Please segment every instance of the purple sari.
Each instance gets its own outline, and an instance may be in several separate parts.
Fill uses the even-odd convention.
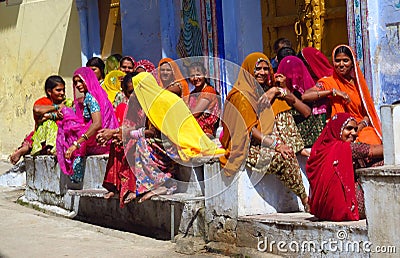
[[[83,116],[84,110],[83,100],[85,96],[78,97],[74,89],[74,104],[75,112],[71,109],[66,107],[62,109],[63,117],[59,124],[56,147],[57,145],[57,157],[61,170],[68,175],[72,175],[76,172],[73,168],[75,159],[79,158],[80,159],[87,155],[102,154],[108,153],[110,145],[104,146],[98,146],[96,142],[96,135],[94,135],[82,143],[80,148],[74,151],[70,159],[65,159],[65,153],[70,146],[86,132],[92,123],[91,117],[89,120]],[[99,104],[102,121],[102,128],[107,128],[114,129],[118,127],[118,123],[114,113],[112,105],[108,99],[107,94],[101,87],[94,72],[88,67],[81,67],[74,72],[74,77],[79,76],[86,85],[88,91]]]

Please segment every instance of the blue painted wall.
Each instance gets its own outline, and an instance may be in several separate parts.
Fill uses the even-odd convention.
[[[261,8],[260,1],[254,0],[222,0],[222,8],[224,28],[225,58],[230,61],[240,65],[246,56],[252,52],[258,51],[263,52],[262,35],[262,27]]]
[[[135,60],[148,59],[156,65],[161,58],[161,41],[160,18],[160,10],[159,6],[161,1],[149,0],[145,1],[133,0],[120,0],[121,18],[121,24],[123,37],[122,38],[122,47],[123,55],[129,55],[135,58]]]
[[[400,100],[400,13],[400,0],[383,0],[379,1],[373,0],[368,0],[368,15],[369,37],[371,59],[371,63],[374,93],[374,98],[376,106],[379,107],[383,104],[390,104],[396,100]]]

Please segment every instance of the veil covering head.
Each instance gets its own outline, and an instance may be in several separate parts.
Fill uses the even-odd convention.
[[[247,56],[243,62],[234,86],[227,96],[224,106],[224,110],[222,118],[223,131],[223,135],[221,139],[221,143],[226,150],[225,155],[220,158],[221,165],[224,167],[224,172],[228,177],[240,170],[246,159],[250,142],[251,128],[255,127],[265,135],[271,135],[274,125],[274,113],[271,107],[260,109],[257,102],[264,92],[262,88],[255,78],[255,67],[261,61],[266,62],[269,67],[269,84],[274,83],[273,70],[267,56],[262,53],[256,52]]]
[[[189,161],[193,158],[205,156],[213,156],[222,154],[226,151],[221,149],[212,141],[208,137],[201,128],[183,100],[170,91],[165,90],[158,85],[154,77],[150,74],[146,72],[142,72],[135,76],[132,80],[135,95],[141,107],[152,124],[166,136],[173,143],[177,146],[178,153],[182,161]]]
[[[159,61],[158,68],[158,78],[160,78],[160,68],[162,64],[167,63],[171,66],[173,72],[174,78],[174,82],[178,82],[181,84],[182,88],[182,97],[188,97],[190,93],[189,86],[179,67],[175,61],[173,59],[169,58],[163,58]],[[164,88],[169,85],[163,85],[162,81],[160,79],[160,86]]]
[[[307,177],[310,183],[310,198],[309,202],[312,214],[321,219],[337,221],[352,220],[358,220],[359,216],[355,190],[355,182],[353,168],[352,152],[350,142],[346,142],[341,139],[343,129],[349,121],[356,119],[347,113],[337,113],[327,124],[314,144],[306,166]]]
[[[114,70],[118,70],[119,66],[119,60],[114,56],[109,56],[105,61],[105,73],[107,74],[112,71]]]
[[[113,70],[107,74],[104,80],[104,82],[102,86],[103,88],[106,92],[108,96],[109,102],[113,103],[117,93],[121,91],[121,82],[118,77],[124,77],[125,73],[119,70]]]
[[[325,77],[331,76],[333,73],[333,68],[328,59],[322,52],[315,48],[311,47],[306,47],[302,49],[301,53],[304,59],[318,79]]]

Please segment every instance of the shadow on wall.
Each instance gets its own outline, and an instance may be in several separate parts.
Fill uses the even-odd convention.
[[[58,74],[64,78],[72,77],[73,73],[77,68],[82,66],[81,61],[81,54],[80,37],[79,22],[79,18],[77,9],[75,1],[73,1],[72,6],[70,12],[67,30],[62,54]]]
[[[0,32],[16,27],[20,9],[20,5],[10,6],[6,6],[5,0],[4,2],[0,1]]]

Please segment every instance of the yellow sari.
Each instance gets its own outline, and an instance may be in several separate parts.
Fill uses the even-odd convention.
[[[199,125],[182,99],[170,92],[159,87],[155,79],[150,73],[143,72],[133,77],[132,81],[135,94],[143,110],[151,123],[159,130],[168,137],[170,141],[177,145],[179,155],[182,161],[188,161],[193,158],[207,156],[216,156],[224,154],[225,150],[220,148],[212,141],[208,138]]]

